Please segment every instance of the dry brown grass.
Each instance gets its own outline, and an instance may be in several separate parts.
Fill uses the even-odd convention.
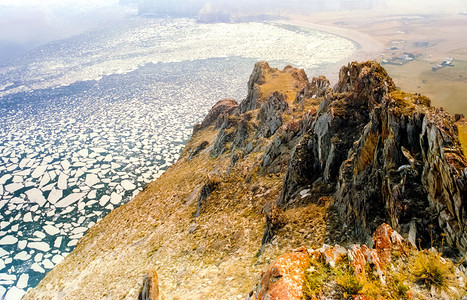
[[[287,100],[290,104],[295,98],[296,94],[299,90],[296,85],[296,81],[290,72],[278,71],[276,72],[267,72],[265,75],[265,83],[259,86],[261,94],[261,99],[265,101],[276,91],[286,95],[287,96]]]
[[[461,144],[463,151],[464,155],[467,155],[467,122],[465,119],[462,121],[457,123],[459,134],[459,140]]]

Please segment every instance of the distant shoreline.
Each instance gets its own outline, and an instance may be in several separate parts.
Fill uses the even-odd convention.
[[[316,30],[326,32],[350,40],[356,44],[358,48],[357,55],[357,59],[371,59],[379,54],[384,49],[384,45],[369,35],[358,31],[335,26],[332,26],[315,23],[311,21],[307,21],[298,19],[291,19],[288,20],[277,22],[280,23],[298,26]]]
[[[459,113],[467,114],[467,104],[464,100],[464,96],[467,92],[467,39],[464,34],[467,29],[467,17],[456,14],[424,14],[397,12],[373,11],[369,17],[369,11],[354,11],[348,12],[319,14],[304,16],[291,15],[288,20],[277,21],[278,23],[287,24],[325,32],[336,35],[354,42],[358,47],[357,51],[345,61],[329,65],[323,73],[333,84],[337,81],[340,67],[352,61],[358,61],[391,59],[409,54],[416,56],[414,60],[401,65],[384,64],[385,69],[399,87],[408,92],[415,93],[420,93],[429,97],[432,101],[432,106],[443,107],[452,114]],[[445,57],[454,57],[454,67],[433,72],[432,67],[442,62]]]
[[[354,30],[334,26],[319,24],[312,21],[304,20],[308,17],[293,17],[287,20],[275,21],[275,23],[291,25],[324,32],[335,35],[353,42],[357,47],[357,51],[352,56],[348,57],[344,63],[340,62],[335,64],[330,64],[328,69],[325,75],[331,82],[333,84],[337,82],[338,78],[338,74],[341,67],[348,62],[354,61],[358,61],[360,62],[368,60],[376,60],[384,48],[384,45],[372,37],[364,33]]]

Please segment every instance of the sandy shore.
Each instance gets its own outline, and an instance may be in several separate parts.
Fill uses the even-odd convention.
[[[384,66],[397,85],[408,92],[424,94],[430,98],[434,106],[443,106],[450,114],[461,113],[467,115],[467,55],[467,16],[456,14],[437,15],[417,14],[392,14],[384,12],[362,11],[331,13],[304,16],[292,16],[284,23],[327,32],[349,39],[358,44],[358,49],[354,56],[350,57],[349,61],[362,61],[372,59],[380,62],[411,53],[417,56],[414,60],[402,65],[386,64]],[[436,72],[432,71],[432,67],[442,62],[445,57],[454,57],[454,66],[441,69]],[[333,83],[337,78],[338,66],[334,66],[325,74]]]

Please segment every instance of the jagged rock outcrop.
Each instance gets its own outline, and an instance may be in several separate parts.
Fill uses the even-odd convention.
[[[373,247],[357,244],[353,244],[345,248],[339,245],[332,246],[324,244],[321,248],[310,250],[303,247],[278,257],[269,267],[262,272],[259,281],[250,294],[246,296],[245,300],[280,299],[383,299],[387,297],[397,299],[426,299],[428,295],[432,299],[449,299],[460,298],[465,293],[463,285],[457,286],[455,281],[462,282],[467,277],[455,269],[454,265],[441,257],[433,248],[428,251],[419,251],[387,224],[381,224],[374,233],[372,240]],[[428,281],[433,285],[424,285],[423,278],[433,278]],[[420,271],[419,265],[426,266],[426,270]],[[427,264],[434,264],[429,268]]]
[[[240,103],[227,99],[217,103],[202,122],[194,127],[193,134],[176,163],[155,181],[149,184],[130,202],[114,210],[89,230],[76,247],[25,299],[104,299],[137,298],[142,290],[141,273],[156,269],[160,279],[161,298],[198,299],[224,299],[247,293],[257,279],[256,274],[286,249],[294,249],[304,245],[309,249],[341,241],[341,245],[358,244],[352,248],[325,246],[314,252],[299,251],[294,256],[318,258],[331,266],[344,265],[349,276],[363,276],[370,264],[380,286],[387,279],[384,264],[402,249],[386,250],[401,238],[388,227],[378,227],[385,222],[401,234],[410,245],[444,247],[451,255],[465,254],[467,245],[466,231],[466,161],[457,135],[466,136],[467,123],[461,117],[455,125],[445,111],[431,107],[428,99],[420,95],[407,94],[397,89],[383,68],[374,62],[352,63],[341,69],[339,81],[332,90],[325,77],[318,77],[309,82],[304,71],[287,66],[284,70],[273,69],[265,62],[256,64],[248,84],[248,97]],[[304,270],[304,263],[290,263],[299,269],[275,268],[255,291],[255,297],[268,297],[275,286],[299,286],[298,281],[290,282],[284,279],[291,274],[301,278],[319,265],[313,265]],[[371,238],[375,229],[379,238]],[[292,292],[289,297],[296,297],[300,293]]]
[[[446,234],[446,241],[462,252],[467,250],[466,221],[466,205],[467,198],[466,161],[457,138],[454,125],[449,115],[441,109],[431,108],[428,98],[418,95],[410,95],[397,90],[385,71],[375,61],[361,64],[354,63],[341,69],[339,81],[333,92],[325,94],[316,119],[297,145],[289,163],[281,194],[276,203],[282,208],[294,204],[296,192],[302,187],[310,186],[317,196],[325,194],[334,195],[334,205],[347,238],[368,239],[377,226],[383,222],[388,222],[399,231],[405,234],[415,231],[425,245],[430,245],[430,239],[442,240],[440,234]]]
[[[255,64],[255,65],[251,75],[248,82],[248,93],[246,98],[240,104],[240,113],[244,113],[250,110],[255,110],[258,106],[258,101],[260,97],[260,91],[258,85],[265,83],[265,72],[271,68],[267,62],[259,62]]]
[[[268,138],[268,137],[272,136],[283,123],[282,114],[287,110],[288,106],[287,99],[285,95],[277,92],[274,92],[269,98],[261,107],[257,117],[260,123],[259,124],[257,132],[257,135]]]
[[[330,83],[327,78],[323,76],[313,77],[311,82],[306,84],[304,88],[298,92],[293,104],[298,104],[303,107],[304,100],[308,98],[314,99],[318,97],[323,97],[326,93],[330,91]]]
[[[195,124],[194,126],[193,133],[195,133],[200,130],[207,127],[208,126],[218,119],[220,116],[227,115],[231,114],[238,106],[238,102],[232,99],[225,99],[219,101],[214,105],[206,116],[200,124]]]

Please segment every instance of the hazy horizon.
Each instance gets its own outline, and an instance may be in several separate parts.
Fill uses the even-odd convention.
[[[99,22],[105,22],[111,19],[118,20],[130,12],[123,10],[121,4],[134,4],[132,12],[137,13],[137,0],[69,0],[65,1],[53,0],[34,1],[30,0],[5,0],[0,3],[0,65],[11,59],[19,56],[29,50],[42,44],[74,35],[96,27]],[[433,1],[373,0],[336,0],[324,2],[315,0],[295,0],[291,1],[279,0],[259,0],[253,4],[249,1],[241,0],[233,2],[225,0],[221,1],[197,0],[167,0],[163,1],[147,0],[140,0],[139,5],[139,13],[155,13],[175,15],[179,14],[195,17],[201,14],[225,14],[237,16],[237,20],[242,20],[239,16],[252,16],[264,14],[283,16],[296,14],[307,15],[329,12],[360,10],[384,11],[390,13],[403,11],[404,14],[422,13],[426,14],[455,13],[467,11],[467,5],[463,0]]]

